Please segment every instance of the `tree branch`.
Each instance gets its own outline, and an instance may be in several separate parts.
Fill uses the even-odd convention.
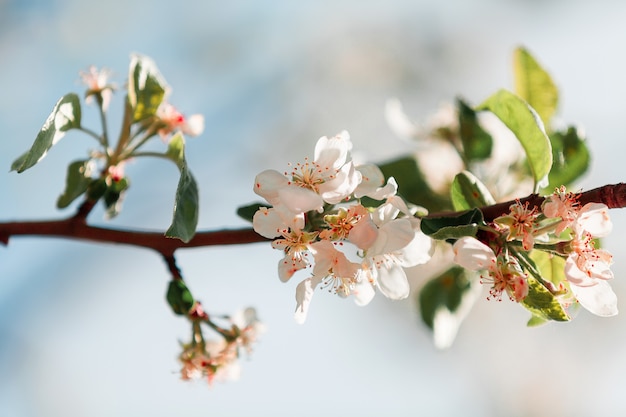
[[[10,236],[34,236],[63,238],[92,241],[102,243],[123,244],[151,249],[163,255],[166,260],[178,249],[219,245],[229,245],[244,244],[269,241],[270,240],[257,234],[252,228],[208,231],[200,231],[187,243],[171,238],[166,237],[160,232],[121,230],[91,226],[86,223],[86,216],[93,207],[89,204],[84,204],[75,216],[60,220],[34,221],[24,221],[0,223],[0,243],[8,244]],[[626,184],[621,183],[612,185],[607,185],[580,193],[579,200],[582,205],[590,202],[605,203],[610,209],[626,207]],[[486,221],[490,221],[509,211],[509,206],[517,201],[513,200],[481,208]],[[541,206],[545,198],[535,193],[518,201],[537,207]],[[459,215],[459,212],[442,212],[431,214],[427,217],[433,218]]]

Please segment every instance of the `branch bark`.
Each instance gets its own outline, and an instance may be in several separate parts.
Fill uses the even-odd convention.
[[[86,215],[92,207],[82,207],[76,215],[62,220],[22,221],[0,223],[0,243],[8,244],[10,236],[34,236],[64,238],[90,241],[99,243],[122,244],[152,249],[167,258],[173,256],[174,252],[179,249],[220,245],[228,245],[245,244],[270,241],[268,239],[257,234],[252,228],[236,229],[227,229],[211,231],[198,231],[193,239],[186,243],[179,240],[165,237],[163,233],[155,232],[113,229],[91,226],[86,223]],[[579,200],[582,205],[590,202],[605,203],[610,209],[626,207],[626,184],[620,183],[599,187],[579,194]],[[481,208],[486,221],[490,221],[507,212],[509,208],[516,200],[512,200]],[[544,202],[544,197],[533,194],[518,201],[539,207]],[[431,218],[460,215],[459,212],[432,213]]]

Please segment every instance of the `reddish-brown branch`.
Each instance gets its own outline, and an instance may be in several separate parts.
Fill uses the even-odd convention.
[[[252,228],[233,230],[199,231],[190,242],[185,243],[178,239],[166,238],[163,233],[140,231],[120,230],[91,226],[86,224],[82,218],[74,217],[62,220],[0,223],[0,242],[7,244],[10,236],[35,236],[65,238],[104,243],[123,244],[153,249],[165,256],[171,256],[177,249],[218,245],[227,245],[242,244],[267,241],[267,239],[257,234]]]
[[[610,209],[626,207],[626,184],[620,183],[599,187],[579,194],[579,201],[581,205],[593,202],[606,204]],[[498,203],[497,204],[480,208],[486,221],[491,221],[509,211],[509,207],[518,200],[511,200],[510,201]],[[530,196],[519,199],[522,204],[528,203],[530,207],[540,207],[545,198],[536,194],[531,194]],[[447,212],[443,213],[433,213],[428,216],[433,218],[440,217],[456,216],[461,213],[455,212]]]
[[[121,230],[91,226],[86,223],[86,215],[91,207],[85,207],[73,217],[61,220],[17,222],[0,223],[0,243],[8,244],[9,238],[13,236],[42,236],[83,240],[102,243],[123,244],[153,249],[163,255],[166,260],[178,249],[219,245],[231,245],[269,241],[255,232],[251,228],[231,230],[199,231],[188,244],[179,240],[165,237],[162,233],[141,231]],[[608,185],[584,192],[580,194],[580,203],[596,202],[605,204],[610,208],[619,208],[626,207],[626,184],[621,184]],[[516,201],[512,200],[481,208],[486,221],[490,221],[508,211],[510,205]],[[519,200],[523,203],[539,207],[545,198],[534,194]],[[434,213],[427,217],[437,217],[459,215],[458,211],[457,212]]]

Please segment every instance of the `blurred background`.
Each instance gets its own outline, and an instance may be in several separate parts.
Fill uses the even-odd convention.
[[[384,118],[385,100],[398,96],[413,119],[426,120],[441,104],[460,95],[475,105],[501,87],[512,88],[511,56],[515,46],[525,45],[552,75],[561,90],[560,118],[585,128],[593,156],[592,169],[580,185],[585,189],[626,180],[624,136],[626,44],[626,3],[546,0],[406,1],[175,1],[0,0],[0,164],[8,172],[11,162],[28,148],[58,98],[69,92],[84,92],[77,73],[91,65],[110,67],[119,86],[125,82],[130,52],[151,55],[173,90],[170,101],[185,113],[202,113],[207,120],[203,136],[188,140],[188,160],[201,188],[200,229],[248,226],[234,214],[236,207],[259,200],[251,190],[255,174],[269,167],[279,170],[312,154],[316,139],[348,129],[361,159],[381,162],[412,149],[393,135]],[[275,273],[280,254],[265,244],[180,251],[177,259],[189,286],[210,313],[228,313],[252,305],[269,328],[249,360],[243,359],[241,381],[208,386],[204,381],[186,383],[179,380],[179,341],[189,338],[188,322],[172,315],[164,299],[168,275],[162,260],[151,252],[130,247],[34,238],[13,238],[8,247],[0,248],[0,415],[8,417],[129,416],[414,416],[622,416],[626,411],[626,320],[624,315],[604,320],[582,310],[574,322],[527,329],[528,314],[513,303],[478,301],[450,350],[437,351],[412,299],[394,303],[379,295],[367,308],[320,292],[314,299],[305,325],[293,322],[295,281],[283,285]],[[67,162],[84,157],[94,140],[71,131],[39,165],[25,173],[0,175],[0,221],[64,217],[74,210],[56,211],[55,202],[64,185]],[[91,214],[91,223],[163,231],[169,224],[178,174],[174,165],[158,160],[143,160],[126,167],[132,183],[121,215],[107,224],[100,209]],[[613,286],[620,300],[625,300],[626,247],[621,243],[626,217],[620,210],[612,212],[615,229],[604,245],[615,254]],[[122,96],[117,94],[111,106],[111,132],[118,130]],[[98,130],[95,107],[84,107],[84,124]]]

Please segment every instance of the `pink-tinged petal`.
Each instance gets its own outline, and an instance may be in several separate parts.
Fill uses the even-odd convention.
[[[370,250],[373,255],[386,254],[402,250],[404,248],[415,238],[415,231],[412,224],[409,219],[402,218],[390,221],[379,227],[379,237]]]
[[[286,232],[286,226],[283,220],[277,211],[275,210],[262,207],[253,215],[253,227],[256,233],[267,238],[274,238],[282,235],[284,230]]]
[[[375,295],[375,290],[371,283],[366,279],[360,279],[355,285],[352,293],[355,298],[355,303],[359,306],[364,306],[368,304],[372,300]]]
[[[359,248],[366,250],[370,248],[374,243],[377,240],[379,232],[377,226],[373,222],[369,216],[363,216],[350,231],[348,236],[348,240]]]
[[[283,282],[287,282],[296,272],[307,267],[308,264],[304,257],[295,258],[287,254],[284,258],[279,261],[278,268],[279,279]]]
[[[417,229],[415,232],[414,238],[401,250],[401,254],[398,258],[398,263],[403,267],[411,267],[427,263],[431,258],[434,248],[432,239]]]
[[[404,269],[400,266],[389,262],[389,266],[384,266],[384,265],[377,269],[377,284],[381,292],[387,297],[393,300],[398,300],[407,298],[410,292],[410,287]]]
[[[310,303],[315,289],[317,285],[321,282],[321,278],[311,277],[299,283],[296,289],[296,297],[297,305],[294,317],[297,323],[302,324],[306,319]]]
[[[617,297],[609,284],[605,281],[597,281],[596,285],[584,287],[580,287],[575,285],[570,285],[571,290],[578,301],[585,309],[598,316],[607,317],[618,315],[617,301]]]
[[[281,173],[275,170],[265,170],[257,175],[255,178],[254,187],[254,192],[258,195],[266,199],[270,204],[275,205],[279,203],[278,194],[278,190],[288,185],[288,179]]]
[[[322,167],[326,167],[334,169],[338,169],[344,165],[347,159],[348,152],[352,149],[352,142],[350,141],[350,137],[347,131],[342,131],[341,133],[331,138],[325,136],[320,138],[316,144],[315,148],[314,159],[315,163]]]
[[[314,210],[322,210],[324,202],[320,196],[310,189],[300,187],[293,185],[289,185],[278,190],[278,198],[283,205],[293,213],[305,213]]]
[[[193,136],[197,136],[201,134],[204,130],[204,117],[199,114],[194,114],[187,118],[186,126],[183,133]]]
[[[473,237],[463,237],[458,239],[453,246],[454,258],[454,262],[469,270],[479,270],[491,268],[496,262],[496,257],[491,248]]]
[[[372,196],[384,183],[384,176],[379,167],[373,164],[367,164],[356,167],[356,168],[361,174],[361,181],[353,193],[357,199],[367,195],[369,197],[382,200],[384,198],[376,198]]]
[[[319,185],[318,191],[323,200],[331,204],[337,204],[341,202],[351,195],[361,181],[361,173],[354,168],[354,164],[351,162],[346,163],[348,164],[343,165],[334,178]]]
[[[607,206],[600,203],[587,203],[580,211],[577,218],[575,227],[577,232],[583,230],[589,233],[594,237],[605,237],[612,231],[612,223],[610,219]]]

